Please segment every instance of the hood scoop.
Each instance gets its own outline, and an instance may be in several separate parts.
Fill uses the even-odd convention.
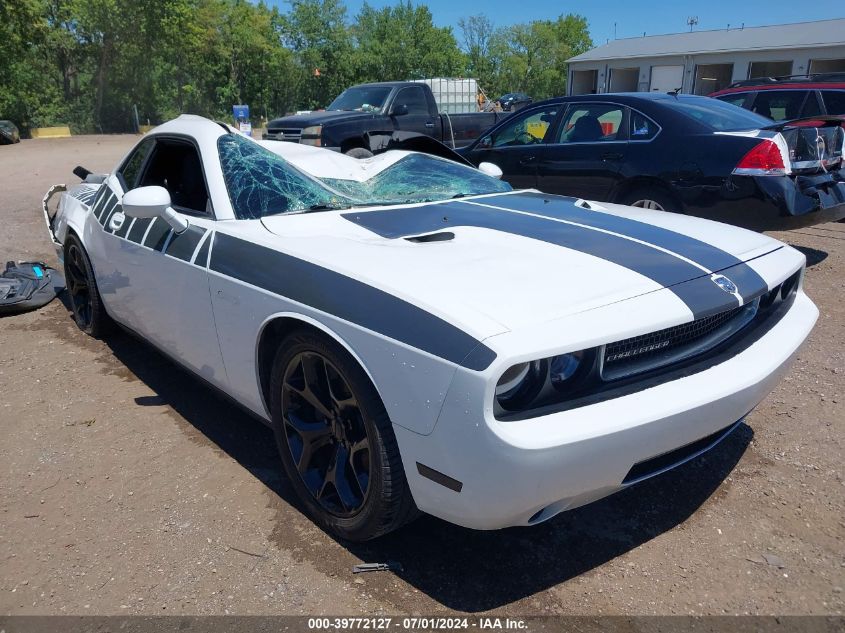
[[[440,231],[432,233],[403,238],[409,242],[420,243],[439,242],[450,241],[454,239],[456,235],[452,232],[446,231]]]

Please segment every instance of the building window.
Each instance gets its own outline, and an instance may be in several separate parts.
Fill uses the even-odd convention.
[[[845,72],[845,59],[825,59],[821,60],[810,60],[810,74],[821,73],[834,73]]]
[[[750,62],[748,79],[771,77],[789,76],[792,72],[792,61],[760,61],[756,62]]]
[[[726,87],[731,84],[733,69],[733,64],[709,64],[705,65],[697,65],[695,77],[694,94],[699,95],[708,95]]]

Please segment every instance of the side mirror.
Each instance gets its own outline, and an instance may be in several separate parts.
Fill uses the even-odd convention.
[[[478,145],[479,148],[484,148],[484,149],[492,147],[492,140],[491,136],[488,135],[481,138]]]
[[[165,188],[158,186],[146,186],[131,190],[124,195],[121,204],[125,215],[136,218],[153,218],[160,217],[170,225],[176,233],[183,233],[188,227],[188,221],[171,207],[171,200],[169,192]]]
[[[392,116],[403,116],[408,114],[409,110],[407,104],[401,104],[393,107],[392,112]]]
[[[497,179],[501,179],[503,175],[503,171],[496,164],[489,162],[481,162],[478,167],[481,172],[489,176]]]

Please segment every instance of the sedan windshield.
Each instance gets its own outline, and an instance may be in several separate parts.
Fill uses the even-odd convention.
[[[437,201],[473,195],[511,191],[511,186],[468,166],[426,154],[410,153],[363,182],[337,178],[317,178],[295,166],[280,156],[241,135],[230,134],[219,137],[218,146],[223,175],[236,217],[240,219],[255,219],[263,216],[332,210],[353,207]]]
[[[389,87],[374,87],[360,86],[347,89],[338,96],[326,109],[330,111],[336,110],[357,111],[380,113],[391,90]]]

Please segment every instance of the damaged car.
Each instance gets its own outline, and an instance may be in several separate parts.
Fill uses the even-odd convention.
[[[76,170],[84,179],[62,193],[54,216],[44,203],[45,219],[66,274],[74,320],[85,333],[101,337],[112,322],[127,328],[272,427],[284,469],[307,512],[324,528],[345,539],[361,541],[395,530],[422,511],[471,529],[534,525],[671,469],[718,445],[778,383],[817,319],[818,311],[803,289],[805,258],[799,251],[764,235],[700,219],[520,190],[467,165],[420,153],[392,150],[363,161],[315,147],[246,138],[224,124],[185,114],[145,135],[108,175]]]

